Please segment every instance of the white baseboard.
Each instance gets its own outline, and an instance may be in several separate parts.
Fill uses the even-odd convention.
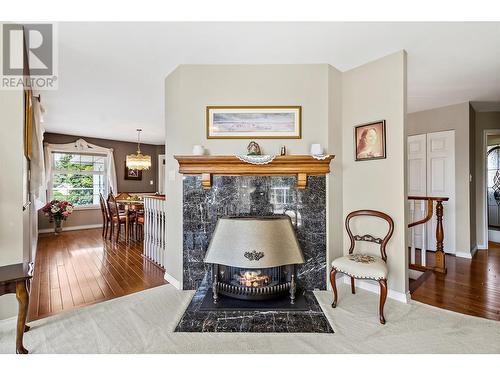
[[[180,290],[182,289],[180,281],[177,280],[177,279],[170,275],[166,272],[165,271],[164,279],[169,283],[175,287],[176,289]]]
[[[493,242],[500,243],[500,231],[496,230],[488,230],[488,240]]]
[[[376,294],[380,294],[380,288],[377,282],[373,282],[373,283],[368,280],[357,279],[355,282],[355,286],[368,291],[372,292]],[[400,302],[407,303],[411,300],[411,296],[409,292],[403,293],[399,292],[389,289],[388,292],[388,298],[399,301]],[[344,276],[344,283],[350,285],[351,281],[349,276]]]
[[[90,225],[70,226],[67,227],[63,226],[62,229],[64,231],[71,231],[88,229],[101,228],[102,228],[102,224],[90,224]],[[44,229],[39,229],[38,232],[39,234],[44,233],[49,233],[54,232],[54,228],[48,228]]]
[[[468,259],[472,259],[472,255],[470,251],[469,252],[465,251],[456,251],[455,254],[456,257],[459,257]]]

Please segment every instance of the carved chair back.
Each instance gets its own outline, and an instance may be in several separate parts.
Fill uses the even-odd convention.
[[[108,207],[106,202],[102,194],[103,193],[99,193],[100,203],[103,220],[108,220],[110,219],[110,215]]]
[[[119,217],[119,209],[118,204],[113,194],[111,192],[108,196],[107,201],[107,205],[109,212],[111,218],[115,217]]]
[[[394,223],[392,218],[388,215],[382,212],[373,210],[358,210],[352,212],[346,217],[345,226],[350,239],[350,243],[349,254],[352,254],[354,250],[356,241],[363,241],[375,243],[380,245],[381,257],[385,262],[387,258],[386,251],[386,246],[391,237],[393,233],[394,227]],[[384,238],[377,238],[369,234],[359,235],[354,235],[351,230],[350,225],[351,219],[359,216],[364,216],[377,217],[387,221],[388,225],[388,231]]]

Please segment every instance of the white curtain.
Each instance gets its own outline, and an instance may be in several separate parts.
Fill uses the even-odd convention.
[[[37,210],[44,206],[47,200],[46,191],[45,164],[44,156],[43,143],[44,131],[45,133],[42,123],[42,115],[39,100],[35,99],[33,102],[34,122],[33,127],[32,150],[32,154],[30,168],[31,177],[30,184],[30,192],[33,198],[35,209]]]
[[[91,153],[106,154],[107,158],[107,170],[108,186],[116,195],[117,191],[117,182],[115,166],[113,152],[113,148],[106,148],[91,144],[80,138],[75,142],[64,144],[53,144],[45,143],[45,169],[46,173],[45,178],[48,185],[51,179],[51,167],[50,156],[52,152],[68,152]],[[47,190],[48,186],[46,186]]]

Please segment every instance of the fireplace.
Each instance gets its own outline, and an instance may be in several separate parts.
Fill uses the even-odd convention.
[[[217,225],[204,261],[212,265],[212,287],[213,301],[216,305],[221,295],[244,300],[267,300],[289,294],[290,304],[294,304],[297,288],[297,281],[296,264],[304,264],[304,258],[298,242],[289,215],[277,215],[275,216],[229,216],[220,218]]]

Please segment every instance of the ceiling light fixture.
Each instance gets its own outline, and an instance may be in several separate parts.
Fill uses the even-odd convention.
[[[137,129],[138,135],[138,142],[137,151],[135,154],[131,154],[126,156],[126,164],[127,168],[137,170],[148,170],[151,166],[151,156],[142,154],[140,148],[140,136],[142,129]]]

